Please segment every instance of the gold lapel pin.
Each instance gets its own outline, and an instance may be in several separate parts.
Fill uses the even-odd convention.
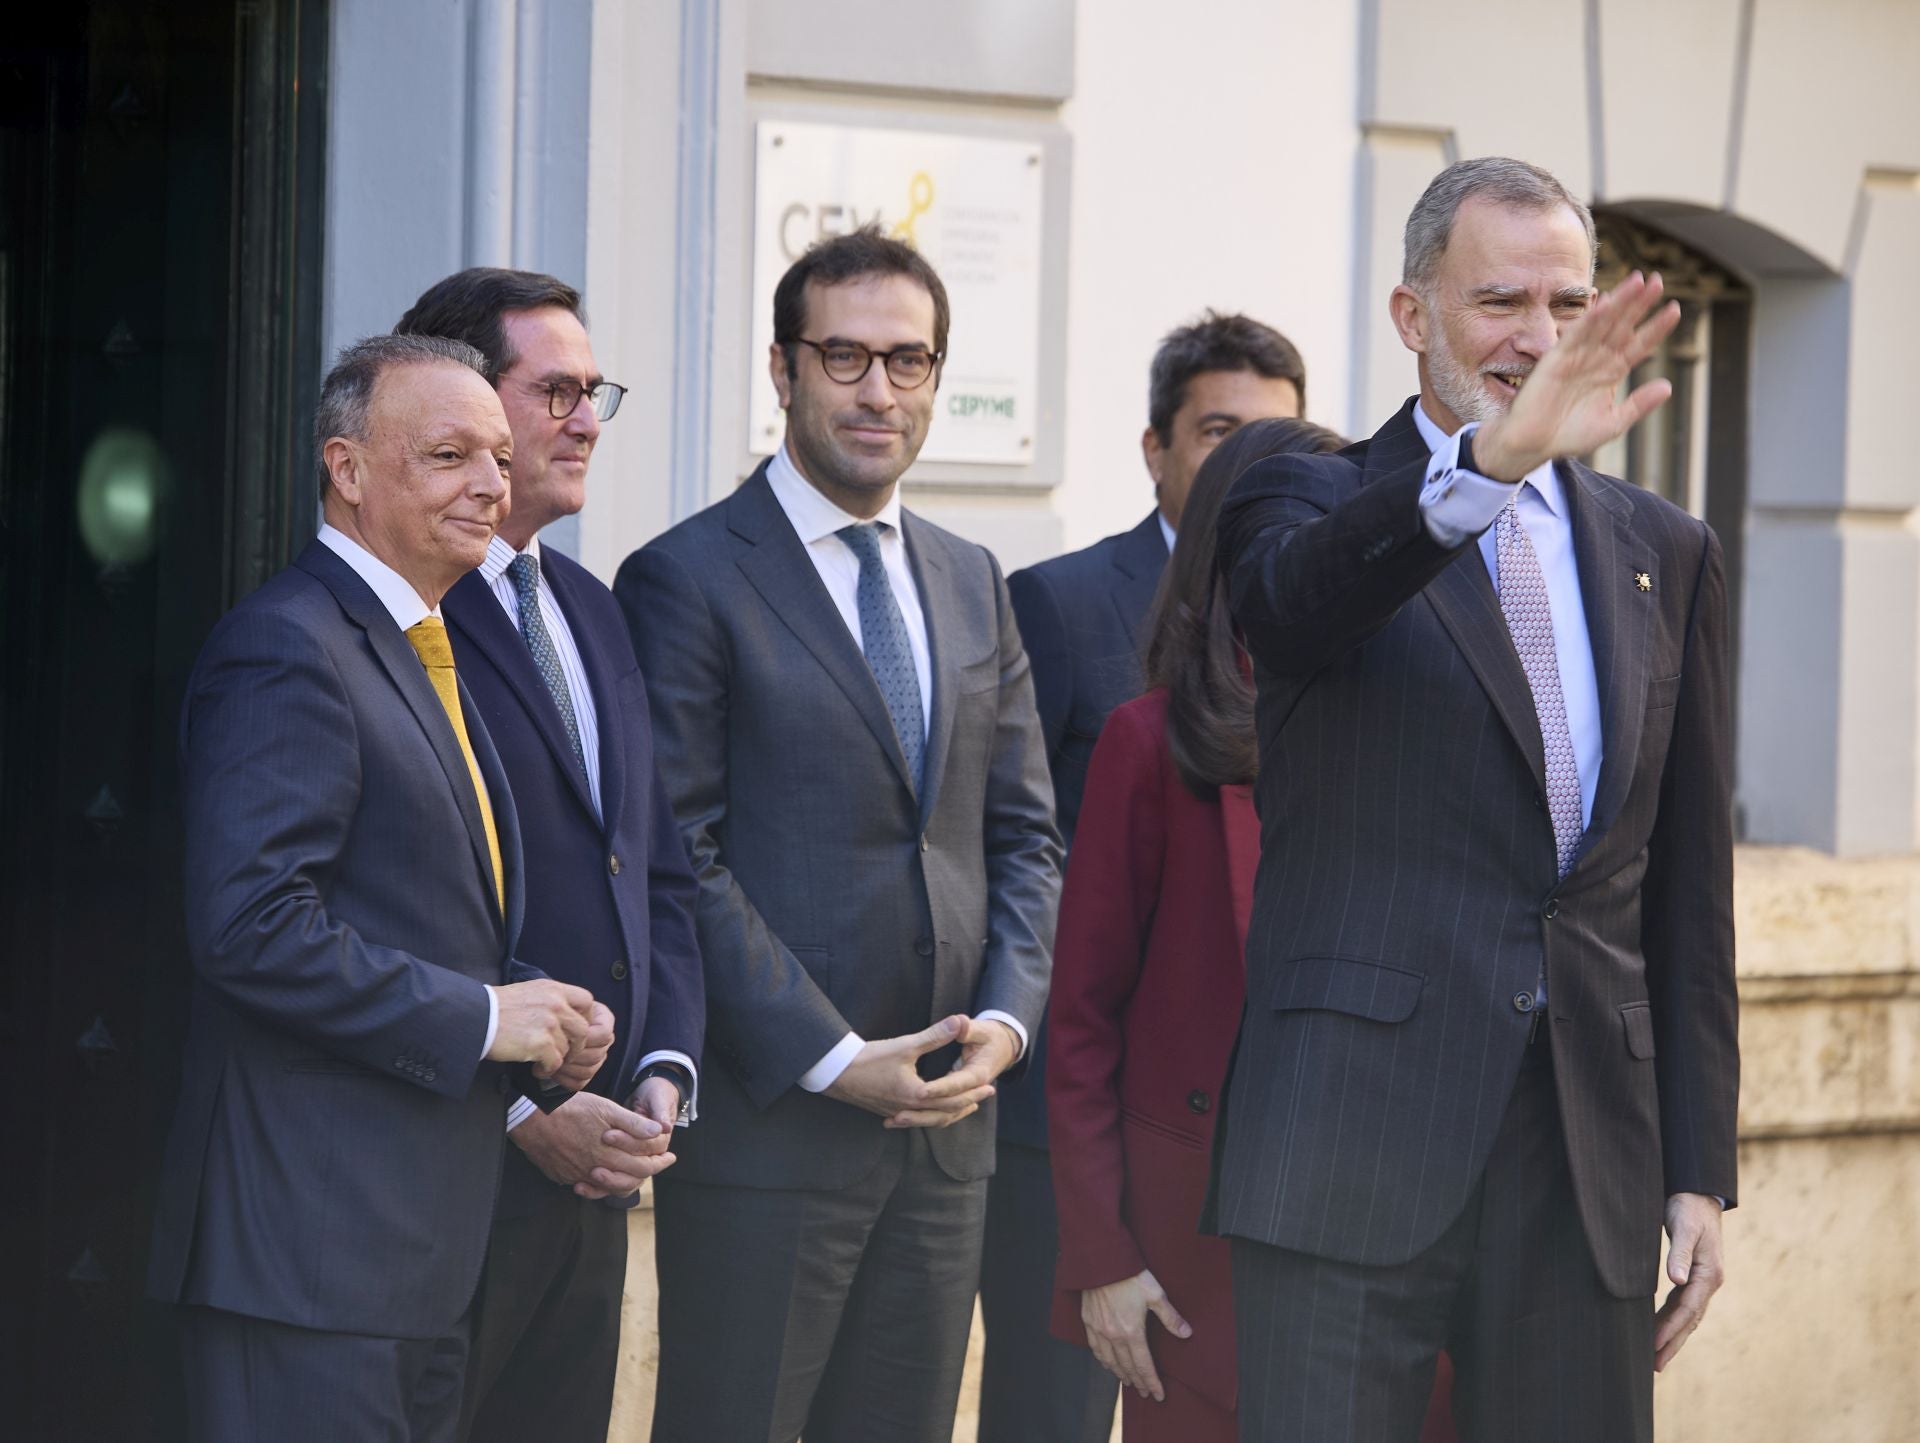
[[[1642,592],[1650,592],[1652,588],[1652,579],[1650,573],[1643,571],[1636,571],[1634,578],[1637,589]]]

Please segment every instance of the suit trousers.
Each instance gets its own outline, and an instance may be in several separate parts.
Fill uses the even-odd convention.
[[[338,1443],[453,1443],[458,1425],[463,1370],[467,1355],[467,1320],[463,1318],[455,1332],[436,1339],[402,1339],[311,1330],[207,1307],[187,1307],[180,1314],[189,1438],[195,1443]]]
[[[1466,1443],[1651,1443],[1653,1298],[1616,1299],[1601,1283],[1577,1209],[1559,1115],[1545,1027],[1527,1053],[1484,1172],[1462,1214],[1435,1244],[1402,1266],[1371,1267],[1316,1257],[1234,1237],[1233,1266],[1240,1372],[1240,1438],[1246,1443],[1410,1443],[1419,1438],[1441,1348],[1453,1358],[1455,1420]]]
[[[840,1190],[786,1190],[656,1181],[656,1263],[659,1281],[660,1360],[652,1443],[791,1443],[803,1433],[808,1443],[950,1443],[978,1280],[987,1183],[954,1181],[936,1164],[922,1130],[889,1133],[887,1155],[866,1177]]]
[[[997,1147],[996,1172],[990,1182],[980,1292],[985,1335],[977,1443],[1104,1443],[1110,1437],[1118,1384],[1087,1349],[1059,1340],[1049,1330],[1058,1250],[1058,1224],[1050,1160],[1047,1151],[1008,1142],[1003,1135]]]
[[[569,1190],[536,1177],[537,1186],[502,1187],[503,1196],[524,1199],[524,1205],[495,1218],[475,1309],[460,1436],[469,1443],[521,1443],[533,1437],[552,1443],[604,1443],[608,1429],[618,1355],[629,1212],[577,1197]],[[509,1147],[505,1162],[508,1173],[536,1171],[517,1147]]]

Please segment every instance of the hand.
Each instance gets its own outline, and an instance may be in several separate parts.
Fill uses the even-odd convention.
[[[597,1001],[591,1001],[587,1030],[567,1055],[561,1066],[552,1074],[553,1080],[577,1092],[585,1088],[595,1075],[609,1053],[614,1040],[614,1016],[605,1005]]]
[[[681,1105],[679,1092],[674,1083],[664,1076],[652,1076],[643,1082],[635,1096],[633,1106],[638,1114],[656,1121],[664,1128],[671,1129],[676,1125]]]
[[[1622,434],[1668,399],[1672,385],[1664,379],[1649,381],[1621,400],[1616,393],[1634,366],[1646,358],[1677,325],[1681,311],[1673,301],[1655,311],[1664,289],[1658,273],[1647,279],[1636,271],[1612,291],[1598,297],[1584,316],[1569,324],[1529,375],[1505,416],[1483,424],[1471,441],[1476,471],[1496,481],[1517,482],[1546,460],[1588,453]]]
[[[641,1117],[609,1099],[579,1092],[550,1113],[533,1112],[508,1135],[550,1181],[570,1186],[576,1194],[590,1199],[635,1192],[644,1180],[673,1164],[669,1131],[651,1118]]]
[[[945,1081],[962,1085],[965,1095],[991,1096],[994,1091],[990,1084],[1018,1058],[1020,1041],[1012,1028],[997,1020],[984,1021],[962,1018],[963,1027],[959,1039],[963,1049]],[[958,1115],[936,1114],[924,1109],[904,1109],[888,1118],[886,1127],[946,1126],[977,1109],[977,1102]]]
[[[595,1002],[585,989],[546,979],[496,986],[497,1024],[493,1041],[485,1059],[505,1063],[530,1062],[535,1075],[544,1078],[555,1076],[577,1044],[586,1038]]]
[[[1081,1315],[1091,1349],[1097,1361],[1127,1387],[1159,1403],[1166,1397],[1147,1343],[1147,1315],[1150,1311],[1168,1331],[1183,1339],[1191,1336],[1192,1329],[1174,1308],[1151,1271],[1144,1270],[1136,1276],[1081,1293]]]
[[[1702,1321],[1712,1296],[1724,1282],[1721,1223],[1723,1209],[1716,1197],[1681,1192],[1667,1199],[1666,1228],[1670,1239],[1667,1272],[1675,1287],[1656,1314],[1654,1371],[1663,1371]]]
[[[888,1125],[945,1126],[972,1113],[993,1091],[991,1086],[970,1085],[969,1078],[957,1071],[931,1082],[919,1077],[915,1065],[919,1057],[964,1038],[971,1021],[962,1014],[944,1018],[920,1033],[868,1042],[826,1091],[826,1095],[888,1119]]]

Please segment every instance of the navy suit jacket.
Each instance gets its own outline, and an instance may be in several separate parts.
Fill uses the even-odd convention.
[[[1021,635],[1030,659],[1063,841],[1071,848],[1094,746],[1111,711],[1143,693],[1144,624],[1170,554],[1155,510],[1132,529],[1009,575],[1008,587]],[[1037,1148],[1048,1145],[1044,1083],[1047,1041],[1045,1023],[1035,1034],[1028,1069],[1018,1078],[1000,1083],[999,1133],[1003,1140]]]
[[[316,542],[215,626],[190,679],[182,718],[187,926],[195,971],[181,1096],[162,1174],[149,1283],[154,1296],[331,1332],[431,1338],[451,1331],[473,1296],[487,1245],[511,1078],[506,1068],[481,1061],[489,1013],[485,986],[539,975],[511,958],[524,895],[520,835],[505,772],[469,699],[462,696],[468,732],[492,801],[504,869],[505,916],[495,890],[478,801],[452,726],[413,649],[369,587],[324,544]]]
[[[526,859],[526,916],[516,953],[552,977],[586,988],[614,1012],[617,1042],[588,1090],[624,1100],[632,1094],[641,1058],[661,1049],[684,1053],[698,1065],[705,1026],[705,994],[693,917],[697,889],[665,788],[660,784],[646,689],[621,610],[608,589],[576,562],[551,548],[541,548],[541,565],[584,664],[596,711],[602,811],[596,815],[587,781],[526,642],[478,571],[457,582],[443,602],[459,670],[512,780]]]

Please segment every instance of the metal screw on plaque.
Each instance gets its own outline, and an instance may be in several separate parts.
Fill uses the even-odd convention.
[[[784,136],[776,133],[772,138],[770,144],[774,147],[781,147],[784,143]]]
[[[1029,154],[1027,160],[1028,167],[1037,167],[1041,162],[1041,156],[1038,152]]]

